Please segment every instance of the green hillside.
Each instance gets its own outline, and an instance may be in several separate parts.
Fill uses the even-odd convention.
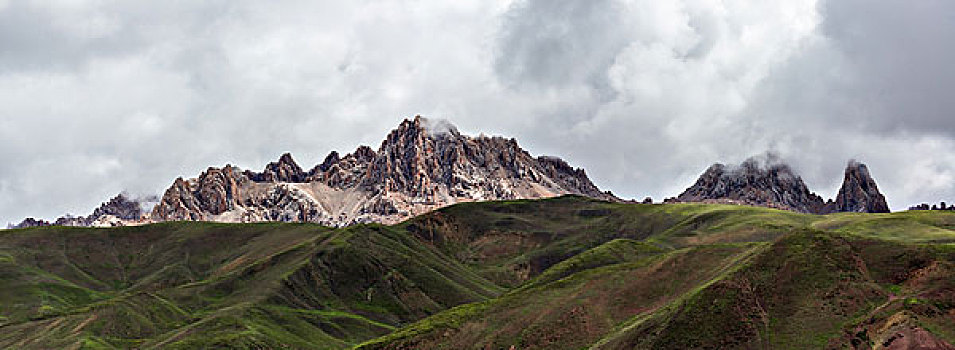
[[[642,205],[609,203],[573,196],[552,199],[458,204],[393,226],[363,225],[335,229],[306,224],[224,224],[181,222],[107,229],[49,227],[0,231],[0,348],[31,349],[195,348],[280,349],[417,349],[424,348],[459,349],[778,348],[879,348],[916,339],[943,347],[955,343],[955,212],[809,215],[755,207],[695,204]]]

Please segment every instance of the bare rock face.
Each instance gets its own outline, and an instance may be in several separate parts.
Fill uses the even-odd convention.
[[[732,167],[721,164],[716,164],[707,169],[697,182],[677,197],[676,202],[720,202],[762,206],[807,213],[814,213],[822,211],[825,205],[823,199],[809,190],[800,177],[794,174],[789,166],[779,162],[777,158],[770,156],[764,162],[752,157],[738,166]]]
[[[231,165],[228,165],[222,169],[210,168],[199,177],[194,195],[199,204],[200,208],[213,215],[217,215],[235,208],[240,189],[241,184],[248,179],[240,174],[239,170]]]
[[[7,226],[8,229],[28,228],[30,227],[51,226],[52,224],[47,221],[30,217],[25,219],[17,224]]]
[[[867,166],[854,160],[849,162],[846,169],[843,183],[834,202],[834,206],[831,211],[836,212],[853,212],[886,213],[890,211],[885,199],[878,189],[877,185],[870,175]]]
[[[332,151],[322,162],[305,173],[287,153],[267,166],[263,172],[240,171],[234,167],[210,168],[196,179],[177,179],[167,191],[152,213],[153,220],[202,220],[240,222],[261,221],[288,221],[313,222],[335,226],[369,222],[394,223],[419,214],[458,202],[526,198],[542,198],[566,194],[578,194],[608,200],[618,200],[612,194],[602,192],[593,185],[583,170],[574,168],[558,158],[548,157],[533,157],[518,146],[516,140],[497,137],[470,137],[462,134],[450,123],[417,117],[403,122],[385,138],[377,150],[363,146],[344,156]]]
[[[843,184],[835,200],[824,201],[821,197],[810,191],[799,176],[795,175],[789,166],[780,162],[778,158],[770,154],[760,159],[750,158],[738,166],[728,166],[721,164],[715,164],[705,171],[695,183],[675,199],[664,202],[705,202],[739,204],[769,207],[806,213],[825,214],[836,212],[890,212],[883,196],[879,191],[866,166],[851,160],[846,169]]]
[[[51,222],[29,218],[17,225],[10,225],[10,228],[41,226],[120,226],[148,221],[149,210],[159,199],[154,196],[147,196],[136,198],[123,192],[103,203],[88,216],[75,216],[68,214],[62,216]]]
[[[323,162],[313,168],[308,174],[309,178],[311,178],[317,175],[321,175],[329,170],[331,166],[337,163],[341,160],[339,153],[336,151],[331,151],[326,157]]]
[[[313,181],[322,182],[333,188],[344,189],[356,188],[367,174],[370,163],[376,156],[375,151],[369,147],[364,145],[358,147],[355,152],[348,154],[340,159],[336,162],[329,165],[328,170],[323,173],[313,175]]]
[[[167,189],[160,202],[153,211],[153,218],[161,221],[168,220],[203,220],[202,214],[203,210],[200,205],[193,190],[193,185],[180,177],[175,180],[170,188]]]
[[[264,196],[253,201],[254,206],[244,211],[241,221],[272,221],[295,222],[315,222],[329,224],[333,223],[318,201],[314,199],[306,192],[288,184],[281,184],[270,188]]]
[[[546,196],[552,193],[577,193],[599,198],[611,199],[605,194],[600,192],[589,180],[583,170],[573,168],[559,158],[549,157],[535,158],[519,147],[517,140],[498,137],[483,137],[473,138],[461,135],[451,124],[433,122],[419,117],[413,120],[406,120],[387,137],[369,166],[368,173],[361,181],[364,186],[388,192],[397,192],[432,201],[437,197],[446,196],[478,200],[525,198]]]
[[[127,193],[120,193],[94,210],[90,218],[94,219],[106,215],[111,215],[121,220],[138,220],[146,213],[142,205],[142,200],[152,200],[149,198],[139,200],[131,198]]]
[[[68,214],[58,218],[54,221],[53,226],[91,226],[92,222],[90,218],[92,215],[88,217],[80,216],[75,216]]]
[[[293,159],[290,153],[284,153],[277,162],[273,162],[268,164],[262,173],[255,174],[253,173],[251,177],[253,181],[262,182],[305,182],[307,175],[297,163]]]
[[[209,168],[196,179],[185,180],[181,178],[176,179],[171,187],[167,189],[159,203],[152,211],[152,218],[157,221],[178,220],[210,220],[215,216],[234,209],[239,205],[237,202],[241,187],[246,186],[252,182],[248,175],[240,172],[238,168],[228,165],[223,168]]]

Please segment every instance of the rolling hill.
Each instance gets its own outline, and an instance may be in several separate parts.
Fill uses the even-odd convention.
[[[393,225],[364,224],[335,229],[304,223],[237,223],[173,222],[118,228],[39,227],[0,231],[0,348],[44,349],[51,348],[157,348],[429,349],[815,348],[901,348],[951,349],[955,339],[955,212],[925,211],[815,215],[748,206],[688,203],[654,205],[604,202],[576,195],[548,199],[460,203]]]

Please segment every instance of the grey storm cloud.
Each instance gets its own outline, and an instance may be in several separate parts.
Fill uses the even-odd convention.
[[[597,89],[608,87],[607,70],[614,62],[614,58],[628,44],[621,3],[613,0],[598,0],[594,1],[531,1],[516,4],[504,16],[500,40],[497,44],[499,51],[494,62],[495,72],[507,85],[517,89],[559,87],[571,85],[589,85]]]
[[[804,0],[777,2],[734,0],[717,2],[629,0],[563,1],[546,0],[382,1],[188,1],[160,2],[0,0],[0,222],[13,222],[28,216],[51,218],[65,213],[86,214],[100,202],[125,189],[135,194],[159,194],[178,176],[194,176],[209,166],[231,164],[258,169],[288,150],[304,165],[318,163],[330,151],[349,152],[362,143],[374,147],[401,119],[418,114],[451,120],[463,133],[513,136],[533,154],[557,155],[583,168],[600,187],[631,198],[675,196],[712,162],[733,163],[771,150],[788,162],[824,197],[834,195],[847,159],[865,161],[895,210],[922,201],[955,200],[955,99],[950,98],[955,84],[954,3],[947,1]]]

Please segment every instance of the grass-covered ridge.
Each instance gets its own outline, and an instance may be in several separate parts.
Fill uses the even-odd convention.
[[[338,229],[291,223],[231,224],[180,222],[110,229],[51,227],[0,231],[0,348],[183,348],[256,348],[337,349],[354,347],[399,349],[412,348],[663,348],[672,347],[807,348],[876,345],[904,336],[955,343],[955,212],[810,215],[745,206],[690,204],[653,205],[609,203],[573,196],[548,199],[457,204],[393,226],[362,225]]]

